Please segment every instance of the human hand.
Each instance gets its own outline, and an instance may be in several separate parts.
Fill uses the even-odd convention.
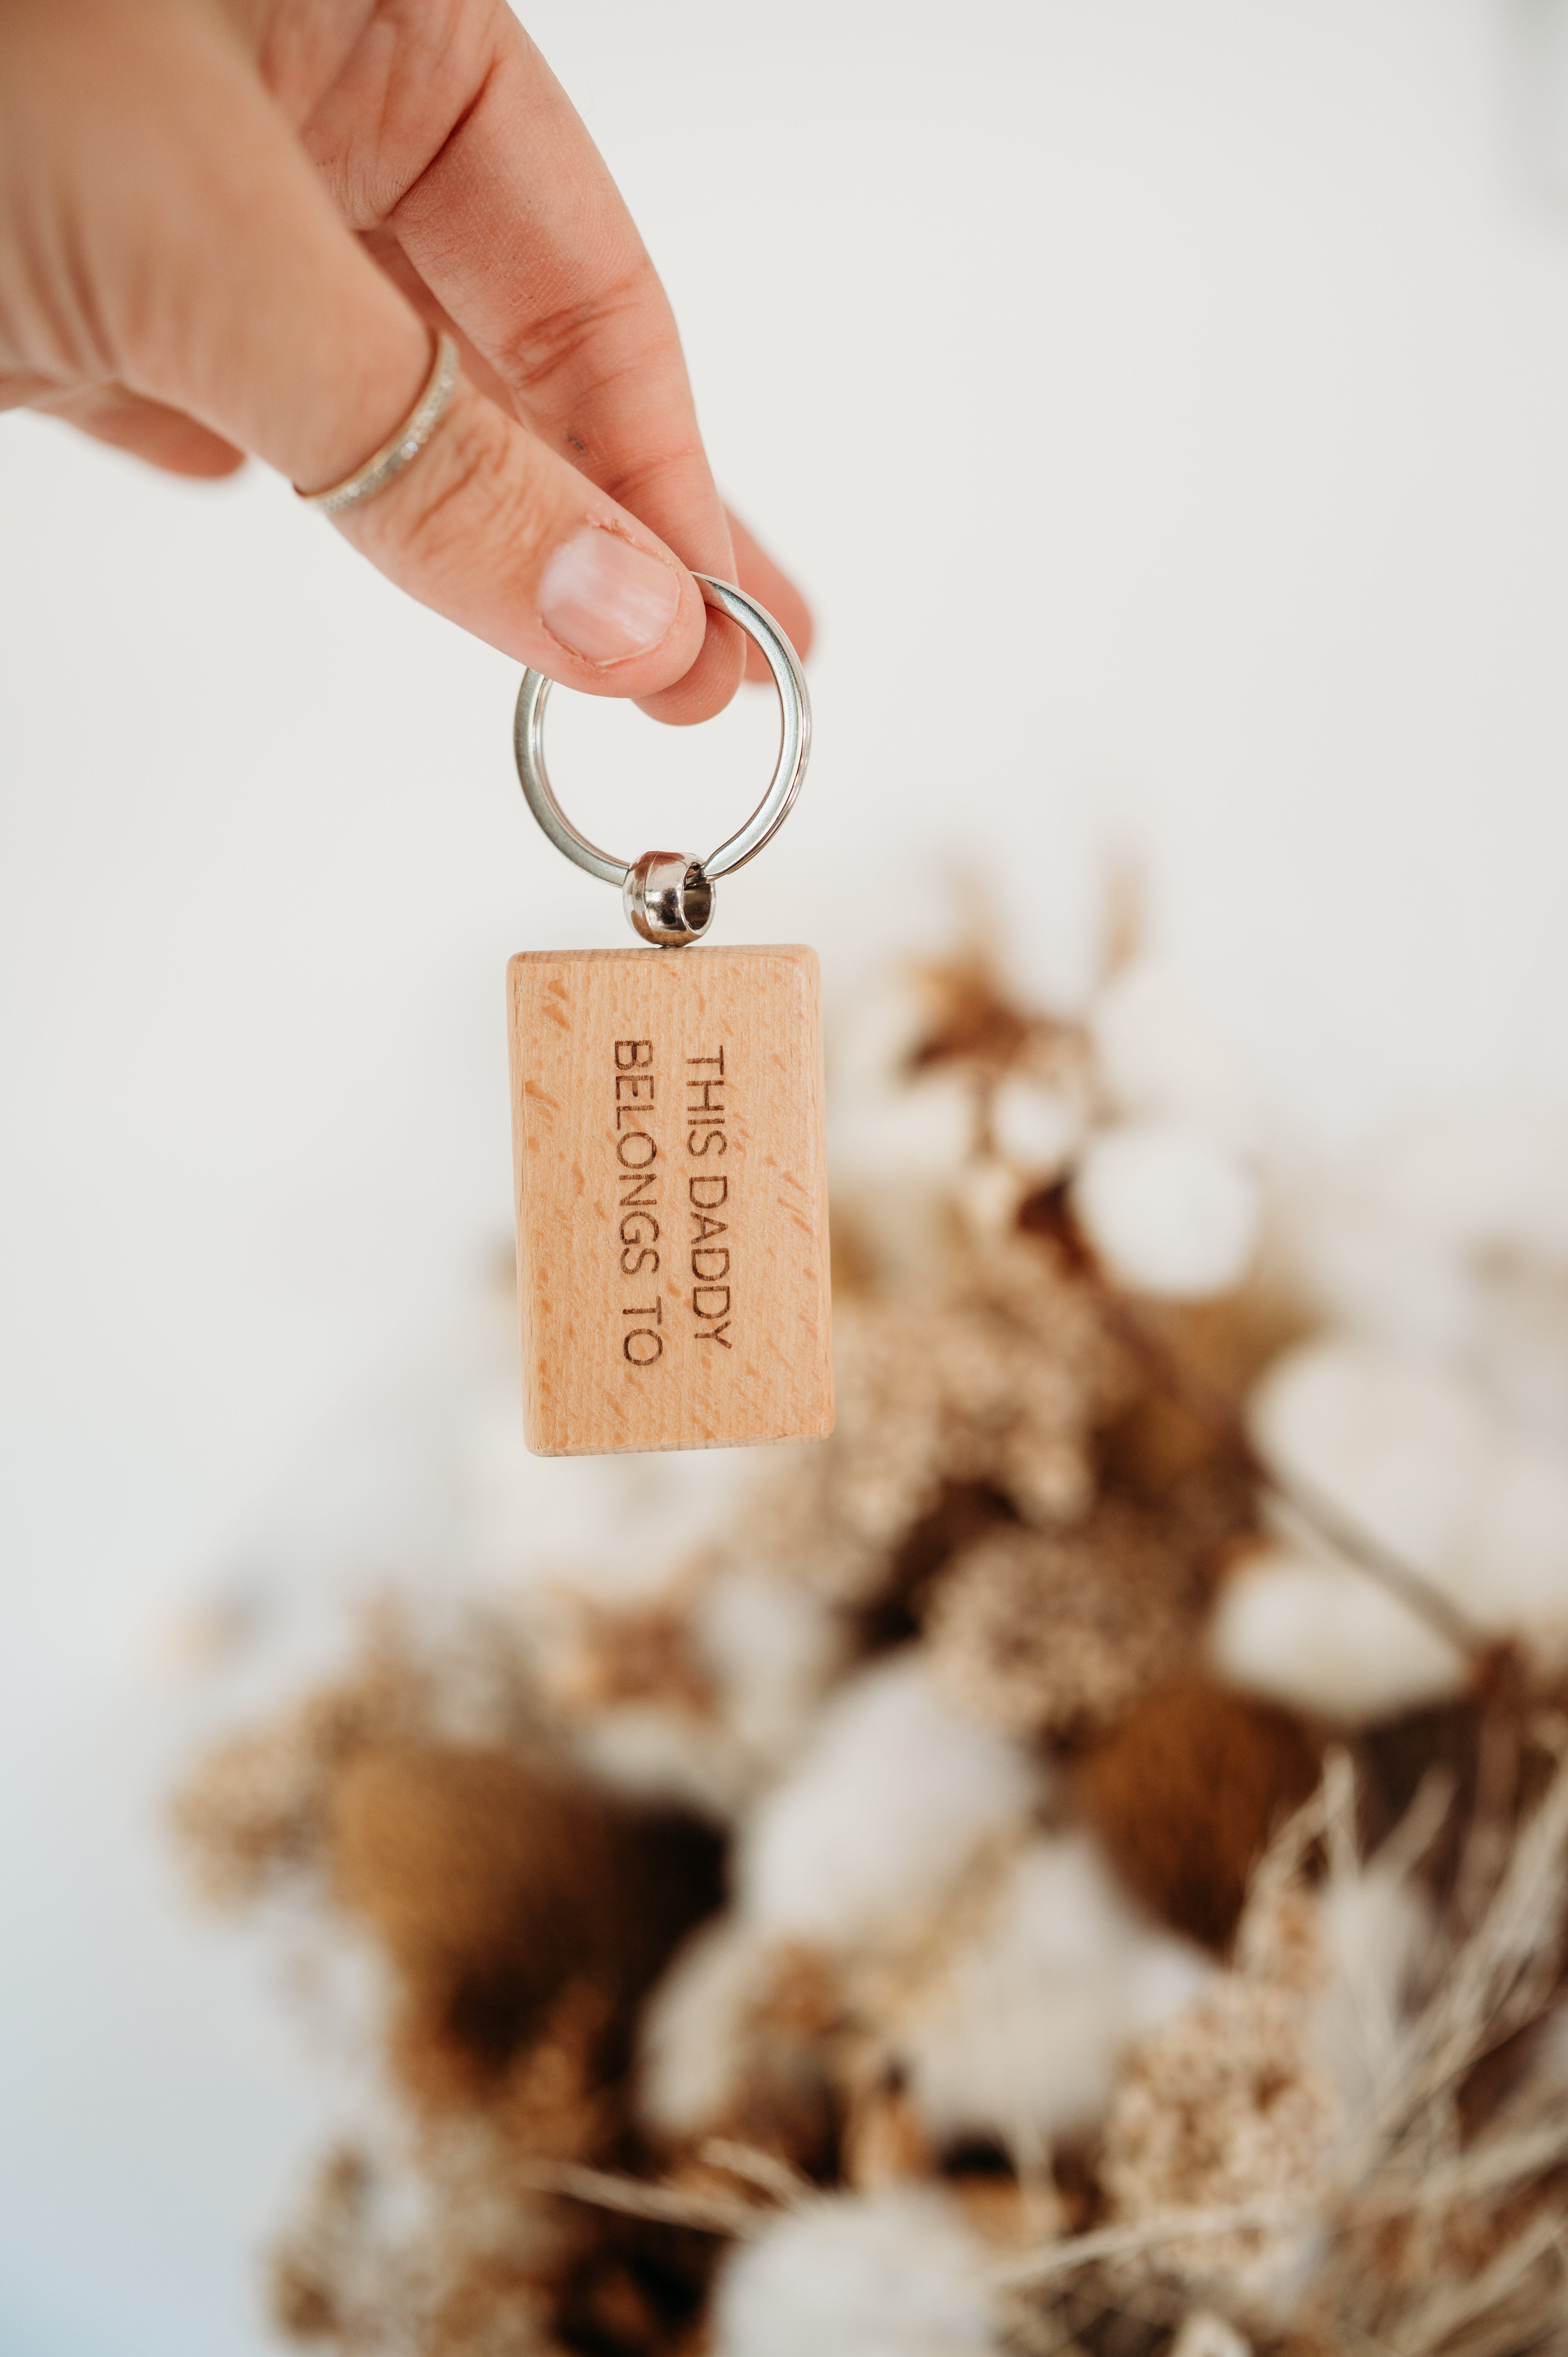
[[[375,499],[336,518],[338,528],[399,587],[501,650],[571,688],[634,698],[666,721],[699,721],[727,703],[746,661],[740,633],[705,607],[686,566],[742,582],[804,650],[811,626],[798,592],[722,506],[705,459],[672,315],[650,260],[588,134],[503,0],[0,0],[0,406],[32,405],[178,473],[222,476],[253,452],[307,490],[339,481],[405,417],[429,372],[433,326],[456,337],[466,372],[430,446]]]

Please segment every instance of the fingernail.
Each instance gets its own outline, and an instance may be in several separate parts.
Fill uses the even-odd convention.
[[[553,552],[541,576],[538,604],[542,619],[556,640],[594,664],[607,664],[650,651],[667,635],[682,597],[680,578],[670,566],[605,529],[590,526]]]

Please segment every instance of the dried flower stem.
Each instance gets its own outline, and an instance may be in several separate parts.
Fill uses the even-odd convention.
[[[1283,1474],[1257,1453],[1242,1433],[1249,1464],[1262,1485],[1274,1493],[1356,1568],[1380,1584],[1472,1664],[1478,1664],[1491,1649],[1487,1638],[1458,1606],[1430,1580],[1350,1517],[1325,1493],[1298,1476]]]
[[[1568,2161],[1568,2117],[1567,2114],[1548,2125],[1528,2133],[1486,2140],[1460,2158],[1378,2183],[1359,2196],[1357,2207],[1359,2221],[1442,2212],[1478,2197],[1494,2195],[1509,2186],[1541,2176]]]
[[[798,2208],[814,2196],[816,2190],[808,2178],[775,2155],[730,2138],[712,2137],[703,2142],[699,2157],[706,2163],[742,2178],[769,2193],[783,2208]]]
[[[692,2192],[569,2162],[531,2158],[519,2161],[509,2173],[519,2185],[532,2190],[553,2193],[625,2214],[745,2240],[757,2233],[774,2213],[758,2204]]]
[[[1273,2202],[1228,2205],[1219,2209],[1171,2210],[1159,2218],[1057,2240],[1038,2251],[995,2270],[993,2280],[1004,2287],[1037,2286],[1102,2262],[1139,2256],[1174,2242],[1228,2235],[1242,2230],[1304,2230],[1313,2222],[1306,2212]]]

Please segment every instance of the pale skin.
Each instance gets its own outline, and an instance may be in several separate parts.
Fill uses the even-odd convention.
[[[688,567],[746,587],[805,650],[811,620],[793,586],[723,506],[704,454],[671,309],[634,225],[586,131],[504,0],[0,0],[0,407],[33,406],[177,474],[220,478],[253,454],[307,491],[339,481],[397,427],[428,377],[434,326],[456,335],[465,371],[452,408],[426,450],[375,500],[338,519],[335,527],[400,587],[510,655],[571,688],[637,699],[661,720],[696,722],[728,702],[745,662],[740,634],[705,608]]]

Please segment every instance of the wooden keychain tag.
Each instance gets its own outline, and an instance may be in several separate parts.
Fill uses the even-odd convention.
[[[817,959],[811,948],[711,948],[677,957],[650,950],[521,953],[508,969],[527,1441],[539,1453],[678,1448],[826,1436],[833,1425]]]
[[[833,1426],[828,1223],[818,963],[810,947],[693,947],[711,922],[714,881],[759,850],[794,803],[810,745],[810,711],[799,662],[779,627],[745,593],[699,576],[704,596],[757,640],[779,683],[784,722],[779,765],[762,805],[708,860],[653,852],[628,866],[585,842],[560,812],[544,769],[541,726],[550,683],[529,672],[518,705],[519,772],[533,814],[567,856],[620,888],[643,949],[521,952],[507,971],[526,1442],[535,1453],[554,1455],[713,1447],[827,1437]]]

